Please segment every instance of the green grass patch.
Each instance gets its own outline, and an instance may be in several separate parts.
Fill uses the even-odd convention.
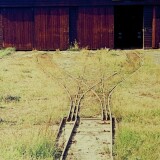
[[[152,131],[137,130],[134,130],[132,127],[133,123],[132,125],[130,125],[131,128],[128,126],[124,126],[118,131],[116,139],[117,139],[115,146],[115,153],[117,154],[116,159],[121,160],[131,160],[129,159],[138,160],[148,160],[153,159],[155,160],[160,158],[159,156],[160,156],[158,151],[160,148],[160,135],[155,132],[154,130]]]
[[[8,135],[8,139],[3,140],[2,138],[0,139],[1,143],[1,150],[0,155],[1,159],[24,159],[43,160],[41,159],[47,160],[51,160],[53,159],[53,155],[55,151],[54,142],[54,138],[55,134],[51,133],[51,131],[45,131],[32,128],[32,130],[20,130],[10,131],[13,133],[5,133],[5,131],[1,132],[2,136],[4,133],[6,138]]]
[[[10,48],[12,47],[0,50],[0,58],[5,57],[3,56],[8,56],[14,53],[15,52],[15,48]]]
[[[156,160],[160,159],[159,149],[160,143],[160,137],[159,139],[160,133],[160,98],[159,81],[160,77],[159,73],[160,69],[160,64],[155,62],[154,52],[159,53],[159,51],[150,51],[145,52],[141,55],[144,57],[144,61],[143,65],[135,74],[128,78],[127,78],[125,82],[120,85],[114,93],[112,97],[112,111],[115,115],[117,119],[118,123],[118,128],[117,130],[114,149],[116,154],[115,159],[122,160],[149,160],[151,159]]]

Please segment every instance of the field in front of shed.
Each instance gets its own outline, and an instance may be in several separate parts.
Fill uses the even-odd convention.
[[[103,50],[91,51],[87,50],[73,51],[67,51],[63,52],[59,51],[51,52],[40,51],[20,52],[16,52],[14,49],[0,50],[0,139],[0,160],[25,160],[36,159],[51,160],[56,150],[54,143],[58,125],[62,117],[67,115],[70,103],[64,89],[59,83],[63,81],[71,90],[74,93],[77,84],[71,82],[67,74],[71,74],[77,78],[83,75],[89,85],[99,80],[102,72],[107,76],[115,72],[122,72],[121,78],[125,77],[125,81],[118,86],[112,96],[112,112],[117,119],[117,124],[118,128],[116,130],[114,150],[115,159],[119,160],[130,159],[147,160],[160,158],[159,150],[160,142],[160,74],[160,65],[156,55],[160,54],[160,50],[131,50],[127,51],[115,50]],[[93,117],[100,116],[100,104],[94,99],[92,99],[94,103],[90,103],[90,99],[85,98],[83,102],[82,108],[80,113],[82,117]],[[129,76],[139,65],[134,62],[136,61],[132,55],[135,52],[140,58],[142,65],[135,73]],[[114,85],[121,79],[115,78]]]

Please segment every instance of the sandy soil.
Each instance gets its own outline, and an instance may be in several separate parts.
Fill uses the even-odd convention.
[[[66,159],[69,160],[110,160],[113,158],[110,156],[111,152],[111,141],[112,141],[109,122],[104,123],[104,122],[99,119],[81,119],[79,126],[76,131],[75,135],[73,137],[68,154]]]

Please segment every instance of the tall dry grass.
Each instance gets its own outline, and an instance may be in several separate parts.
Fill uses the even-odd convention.
[[[143,51],[144,63],[142,67],[132,76],[128,78],[125,82],[121,84],[113,95],[112,104],[113,109],[112,110],[116,117],[118,122],[118,128],[116,134],[115,147],[115,151],[116,159],[120,160],[123,159],[151,160],[151,159],[156,160],[160,159],[160,152],[159,154],[160,146],[160,102],[160,77],[159,73],[160,69],[160,64],[156,63],[154,54],[160,54],[160,52],[151,50],[149,51]]]
[[[2,144],[0,148],[0,156],[2,160],[39,159],[53,159],[53,155],[56,150],[54,147],[55,136],[58,125],[62,117],[68,114],[69,107],[70,103],[67,95],[63,87],[60,82],[66,85],[73,96],[77,90],[77,83],[67,74],[70,74],[80,82],[82,78],[88,86],[91,86],[103,77],[107,77],[116,72],[120,74],[105,82],[105,86],[107,91],[123,79],[126,78],[124,82],[120,84],[113,94],[112,107],[113,113],[117,118],[119,128],[116,133],[115,155],[117,159],[147,159],[147,157],[154,159],[158,157],[159,152],[156,151],[154,146],[158,146],[159,142],[159,99],[159,65],[154,64],[149,52],[146,54],[140,51],[141,55],[136,51],[117,51],[113,50],[109,51],[108,49],[93,51],[82,49],[83,50],[71,52],[72,51],[63,52],[59,51],[51,52],[34,51],[30,52],[16,52],[9,56],[5,56],[1,59],[0,68],[0,128],[1,132],[0,137],[0,143]],[[101,116],[101,110],[99,102],[91,92],[84,97],[80,112],[80,116],[85,117],[96,117]],[[137,54],[141,57],[144,57],[144,63],[141,69],[137,70],[141,64],[141,60],[135,55]],[[99,87],[95,87],[96,92],[100,91]],[[37,57],[39,57],[40,64],[37,63]],[[129,77],[136,69],[136,73]],[[83,90],[88,89],[84,85]]]

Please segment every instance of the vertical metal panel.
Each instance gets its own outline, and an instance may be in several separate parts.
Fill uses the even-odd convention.
[[[149,48],[152,48],[152,25],[153,11],[153,7],[151,6],[145,6],[144,9],[144,45],[143,43],[145,49]]]
[[[68,49],[69,43],[69,11],[68,7],[67,9],[63,8],[65,9],[61,9],[60,12],[60,49]]]
[[[155,18],[154,23],[155,23],[153,27],[155,27],[154,31],[155,30],[154,34],[155,32],[155,41],[154,45],[156,45],[153,47],[158,48],[160,48],[160,6],[155,6],[154,9],[154,20]]]
[[[63,50],[68,48],[69,32],[69,10],[66,8],[36,8],[35,11],[35,44],[34,48],[40,50],[52,50],[59,49]]]
[[[4,41],[3,45],[5,45],[2,47],[14,47],[18,50],[30,50],[32,49],[33,39],[33,13],[31,8],[8,8],[3,10],[3,41]]]
[[[158,6],[154,6],[153,9],[153,14],[152,29],[152,48],[159,48],[160,40],[160,21],[159,23],[160,19],[160,7]]]
[[[77,40],[79,43],[81,47],[87,47],[90,49],[104,48],[105,47],[109,48],[113,48],[114,39],[113,32],[113,21],[114,23],[113,14],[113,7],[98,7],[90,8],[84,7],[78,9],[78,13],[77,30]]]
[[[156,40],[157,38],[156,34],[157,30],[157,24],[156,26],[157,21],[156,16],[157,12],[156,14],[156,8],[154,5],[153,10],[153,15],[152,28],[152,48],[157,48]]]
[[[109,48],[113,49],[114,47],[114,7],[110,6],[112,7],[109,7],[108,11],[109,21]]]
[[[2,9],[0,9],[0,48],[4,47],[3,46],[3,31],[2,18]]]

